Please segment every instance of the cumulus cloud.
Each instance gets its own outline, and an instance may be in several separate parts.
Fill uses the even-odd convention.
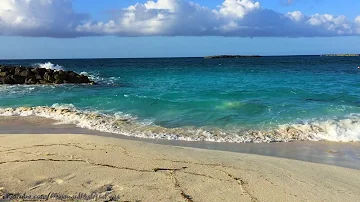
[[[138,3],[127,8],[119,10],[113,20],[106,22],[96,22],[94,23],[90,22],[77,27],[77,32],[83,32],[103,34],[113,34],[123,36],[143,36],[162,35],[167,36],[180,35],[184,36],[191,35],[198,35],[202,32],[213,28],[214,22],[218,20],[216,15],[208,8],[199,5],[195,3],[183,0],[158,0],[157,2],[149,1],[143,4]]]
[[[225,0],[221,6],[219,6],[219,11],[214,11],[214,12],[219,14],[220,17],[228,17],[232,19],[235,19],[242,18],[248,13],[254,10],[256,10],[260,8],[260,4],[259,2],[255,2],[251,0],[238,0],[240,1],[232,0]]]
[[[88,19],[88,15],[80,14],[76,13],[72,8],[72,0],[0,0],[0,34],[5,35],[33,36],[68,37],[78,36],[80,33],[76,32],[75,29],[83,21]]]
[[[356,32],[359,36],[360,34],[360,16],[358,16],[355,18],[356,28]]]
[[[72,0],[2,0],[0,4],[0,34],[12,35],[66,37],[92,35],[140,36],[222,36],[245,37],[299,37],[360,35],[360,16],[353,20],[349,20],[344,16],[336,16],[329,14],[316,14],[308,16],[299,11],[281,13],[261,7],[260,1],[251,0],[224,0],[220,5],[213,9],[188,0],[157,0],[138,3],[115,11],[109,20],[104,22],[87,19],[85,15],[76,13],[72,8]]]

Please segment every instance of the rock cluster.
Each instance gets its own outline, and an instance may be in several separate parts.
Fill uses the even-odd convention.
[[[4,66],[0,65],[0,84],[26,84],[30,85],[31,84],[62,84],[66,83],[81,84],[95,84],[88,77],[84,75],[78,74],[72,71],[55,70],[42,68],[36,68],[16,66]]]

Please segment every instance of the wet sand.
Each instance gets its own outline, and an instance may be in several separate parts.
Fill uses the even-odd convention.
[[[185,201],[189,202],[230,201],[268,202],[295,201],[360,201],[360,171],[353,169],[286,159],[239,153],[162,145],[117,138],[74,134],[25,134],[21,135],[3,134],[0,137],[0,198],[10,193],[25,193],[32,196],[39,195],[47,195],[54,193],[71,196],[81,193],[112,197],[119,195],[120,201]]]

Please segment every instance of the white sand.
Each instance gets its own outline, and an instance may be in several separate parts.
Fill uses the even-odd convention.
[[[57,193],[72,195],[79,193],[113,194],[122,196],[120,201],[205,201],[277,201],[360,201],[360,171],[346,168],[332,166],[278,158],[236,153],[166,146],[134,141],[102,137],[82,135],[0,135],[0,193],[24,193],[34,195]]]

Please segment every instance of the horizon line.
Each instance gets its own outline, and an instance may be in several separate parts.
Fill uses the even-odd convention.
[[[8,59],[0,58],[0,61],[9,60],[77,60],[96,59],[162,59],[183,58],[203,58],[211,56],[223,56],[221,55],[235,56],[239,55],[244,56],[251,56],[272,57],[284,57],[305,56],[312,56],[333,55],[359,55],[360,57],[360,52],[359,54],[355,53],[342,53],[340,54],[309,54],[291,55],[293,54],[287,55],[262,55],[242,54],[224,54],[216,55],[196,56],[181,56],[161,57],[92,57],[66,58],[12,58]]]

